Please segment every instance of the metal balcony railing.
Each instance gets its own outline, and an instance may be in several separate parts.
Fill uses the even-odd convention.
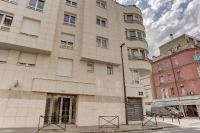
[[[148,61],[150,60],[146,57],[142,56],[128,55],[128,59],[131,60],[139,60]]]
[[[143,22],[142,22],[138,20],[124,20],[124,22],[129,23],[138,24],[143,25]]]
[[[145,38],[137,37],[132,37],[134,36],[130,37],[126,37],[127,40],[134,41],[143,41],[143,42],[147,43]]]

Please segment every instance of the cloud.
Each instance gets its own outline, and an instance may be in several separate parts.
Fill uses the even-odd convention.
[[[151,56],[155,55],[158,56],[159,52],[158,47],[168,40],[169,40],[169,34],[173,33],[175,37],[185,33],[200,38],[200,0],[120,0],[118,1],[124,4],[134,4],[141,8],[142,10],[143,15],[144,19],[144,24],[146,28],[147,36],[147,40],[149,44],[150,57]]]

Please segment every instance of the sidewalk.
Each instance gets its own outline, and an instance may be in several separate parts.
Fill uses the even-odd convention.
[[[198,118],[186,118],[180,119],[180,125],[177,119],[173,119],[173,122],[171,118],[164,118],[164,122],[163,119],[161,118],[157,118],[158,123],[159,122],[163,122],[170,124],[172,124],[183,127],[200,127],[200,119]]]
[[[68,126],[66,129],[66,131],[60,130],[48,130],[40,131],[40,133],[96,133],[111,132],[111,133],[115,132],[119,132],[136,131],[152,130],[156,130],[165,128],[169,128],[176,127],[176,125],[160,122],[159,121],[158,126],[152,126],[146,127],[148,126],[142,127],[142,125],[141,124],[127,125],[121,125],[119,129],[101,128],[100,129],[96,126],[86,127],[82,127]],[[37,129],[35,128],[22,128],[18,129],[0,129],[0,133],[37,133]]]

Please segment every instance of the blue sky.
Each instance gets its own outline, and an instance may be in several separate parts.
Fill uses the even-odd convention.
[[[138,6],[142,11],[144,19],[144,24],[146,28],[147,36],[147,40],[149,44],[150,56],[154,56],[152,55],[158,56],[159,52],[158,47],[164,43],[169,40],[169,34],[173,33],[175,38],[176,37],[180,35],[185,33],[196,37],[200,38],[200,0],[118,0],[119,3],[132,5],[133,4],[134,4]]]

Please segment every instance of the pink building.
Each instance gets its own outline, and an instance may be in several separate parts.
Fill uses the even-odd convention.
[[[167,56],[162,56],[158,58],[152,63],[153,75],[156,92],[156,98],[157,98],[156,102],[159,102],[168,106],[175,106],[181,110],[182,110],[185,115],[186,116],[190,116],[194,117],[199,116],[200,112],[200,48],[194,45],[190,45],[194,47],[192,47],[179,50],[176,51],[172,53]],[[198,42],[200,45],[200,41]],[[174,43],[177,44],[179,43]]]

